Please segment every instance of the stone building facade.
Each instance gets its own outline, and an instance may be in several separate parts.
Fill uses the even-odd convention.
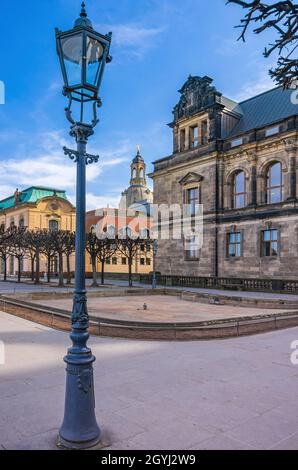
[[[274,89],[239,103],[224,97],[212,84],[213,80],[208,77],[194,77],[190,76],[180,91],[181,97],[173,112],[174,118],[170,126],[173,131],[173,151],[171,155],[154,162],[154,172],[150,175],[154,182],[154,204],[193,204],[195,213],[195,205],[203,204],[204,214],[204,235],[202,249],[189,251],[185,246],[185,240],[160,240],[155,269],[163,274],[193,276],[259,279],[298,279],[298,206],[297,202],[298,180],[297,176],[298,164],[297,156],[298,140],[298,107],[291,101],[292,90]]]

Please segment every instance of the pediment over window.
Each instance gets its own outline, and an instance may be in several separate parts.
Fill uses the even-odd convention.
[[[189,172],[189,173],[179,180],[179,182],[181,185],[185,185],[193,183],[200,183],[204,178],[203,176],[198,174],[194,172]]]

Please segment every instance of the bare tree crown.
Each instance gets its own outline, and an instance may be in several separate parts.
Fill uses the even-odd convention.
[[[267,59],[277,49],[279,56],[276,67],[270,69],[269,74],[277,84],[287,88],[298,79],[298,61],[295,54],[298,44],[298,3],[288,0],[270,3],[259,0],[248,2],[240,0],[228,0],[227,4],[233,3],[242,7],[246,12],[245,16],[241,19],[241,23],[238,27],[243,29],[239,38],[245,41],[245,35],[250,25],[254,25],[254,33],[259,34],[267,30],[275,30],[276,34],[276,38],[274,42],[264,49],[264,55]]]

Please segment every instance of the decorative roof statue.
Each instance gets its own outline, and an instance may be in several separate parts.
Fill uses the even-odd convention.
[[[21,200],[21,192],[19,192],[18,188],[17,188],[14,194],[14,204],[16,205],[20,204]]]

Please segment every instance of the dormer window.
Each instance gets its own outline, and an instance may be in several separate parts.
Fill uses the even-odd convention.
[[[191,127],[190,128],[190,144],[191,148],[194,148],[198,146],[199,142],[199,129],[198,125],[196,125]]]
[[[243,144],[243,138],[239,138],[237,139],[236,139],[231,142],[231,146],[232,148],[235,147],[239,146]]]
[[[265,134],[266,137],[272,136],[278,133],[279,133],[279,126],[276,126],[266,129]]]

